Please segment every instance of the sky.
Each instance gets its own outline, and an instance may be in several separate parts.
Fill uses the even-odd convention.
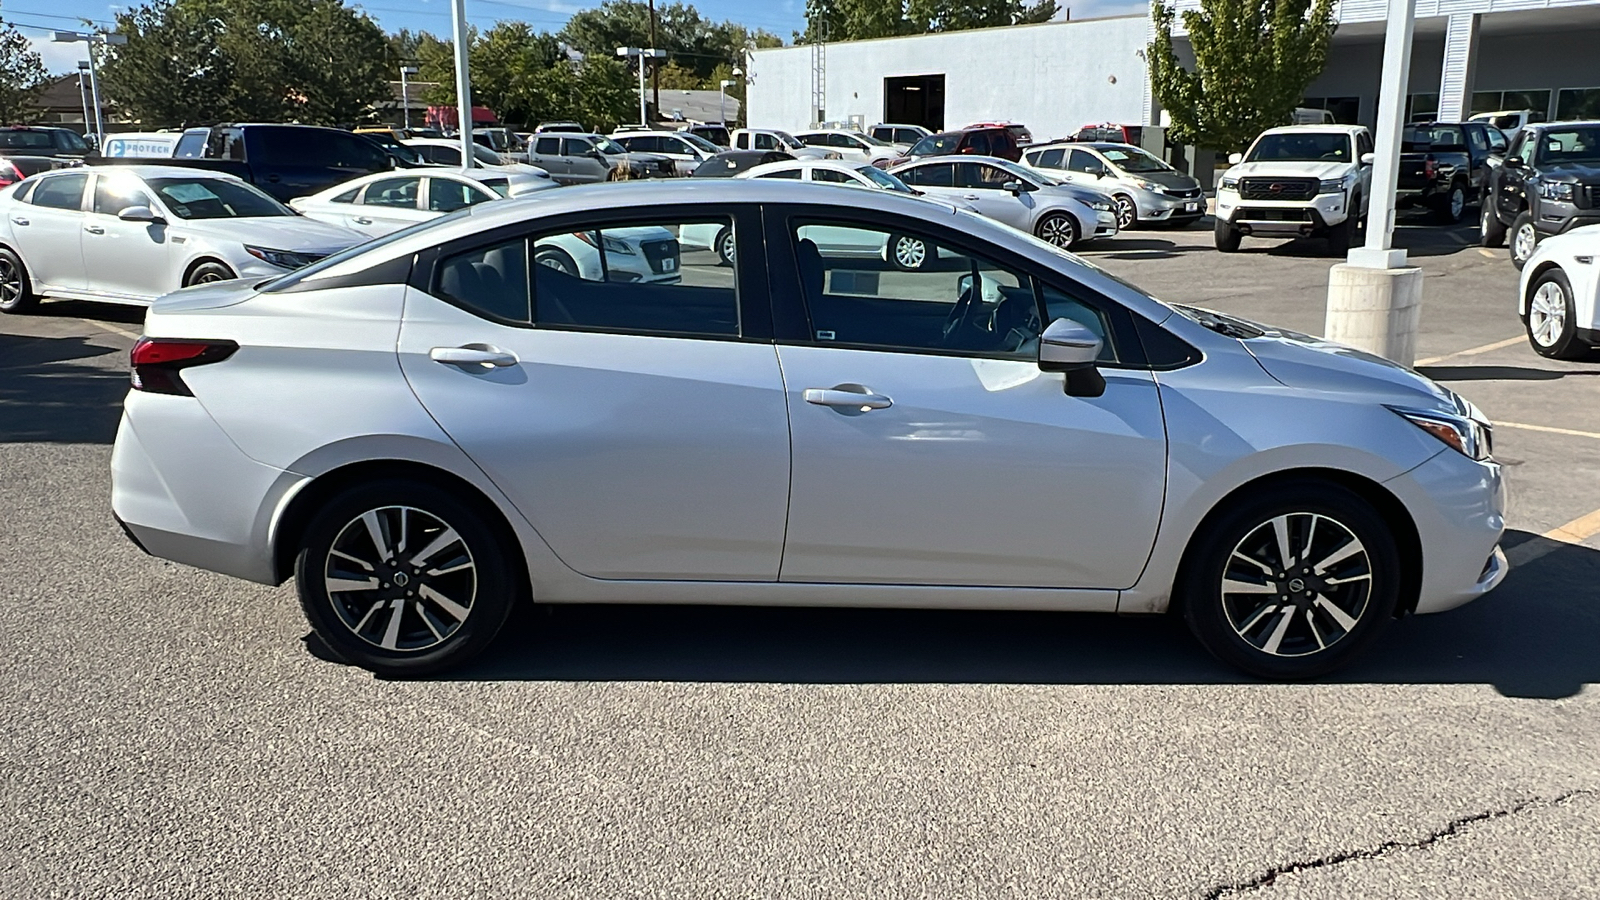
[[[0,18],[18,27],[34,44],[50,73],[74,72],[78,60],[85,58],[83,44],[53,44],[50,32],[57,29],[84,30],[90,27],[109,27],[118,12],[140,4],[128,0],[113,4],[102,0],[0,0]],[[700,13],[713,21],[730,20],[778,34],[788,41],[796,31],[803,30],[804,0],[690,0]],[[485,28],[503,20],[524,20],[539,30],[558,31],[573,12],[600,5],[599,0],[465,0],[468,21]],[[364,10],[389,32],[403,28],[448,34],[451,27],[451,0],[346,0],[348,5]],[[1063,0],[1062,5],[1072,7],[1075,18],[1143,11],[1148,0]]]

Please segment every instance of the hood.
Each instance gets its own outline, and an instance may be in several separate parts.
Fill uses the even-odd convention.
[[[1109,204],[1113,202],[1110,195],[1102,191],[1092,187],[1075,184],[1062,184],[1058,185],[1042,187],[1039,192],[1045,197],[1058,197],[1065,196],[1087,204],[1100,203]]]
[[[302,216],[269,216],[232,219],[210,219],[184,220],[179,228],[201,236],[279,250],[327,254],[341,250],[366,240],[367,236],[351,229],[318,221]]]
[[[1163,171],[1159,172],[1139,173],[1128,172],[1123,174],[1125,178],[1149,181],[1167,188],[1172,188],[1182,190],[1196,190],[1200,188],[1198,180],[1184,173],[1175,171]]]
[[[831,153],[835,158],[842,158],[842,154],[835,150],[819,147],[808,147],[793,149],[785,148],[785,150],[797,158],[804,159],[828,159]]]
[[[1551,164],[1542,164],[1538,166],[1541,179],[1545,181],[1557,181],[1576,182],[1584,184],[1600,184],[1600,161],[1595,162],[1567,162]]]
[[[1351,170],[1353,163],[1330,161],[1273,161],[1271,162],[1247,162],[1232,167],[1225,174],[1229,177],[1274,177],[1278,178],[1309,177],[1330,180],[1342,177]]]
[[[667,160],[671,158],[662,154],[646,152],[638,152],[630,151],[619,156],[631,163],[636,163],[654,165]]]
[[[1243,338],[1241,342],[1271,377],[1287,386],[1312,390],[1323,388],[1345,392],[1362,392],[1382,402],[1447,412],[1460,412],[1460,405],[1454,393],[1413,370],[1364,351],[1324,339],[1243,320],[1232,319],[1261,332],[1259,336]]]

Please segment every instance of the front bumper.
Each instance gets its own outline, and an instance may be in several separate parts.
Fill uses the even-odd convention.
[[[1322,194],[1309,201],[1284,201],[1242,200],[1236,190],[1218,190],[1216,216],[1246,234],[1296,236],[1308,236],[1323,233],[1330,227],[1341,223],[1349,216],[1348,199],[1345,194]]]
[[[1540,203],[1540,215],[1535,225],[1540,232],[1550,235],[1564,233],[1580,227],[1600,224],[1600,209],[1581,208],[1565,203],[1555,203],[1547,200]]]
[[[1477,598],[1500,585],[1510,568],[1499,545],[1504,529],[1506,492],[1502,469],[1496,462],[1477,462],[1447,448],[1419,466],[1384,483],[1409,509],[1421,543],[1422,581],[1414,612],[1424,614],[1450,610]]]
[[[1092,239],[1101,239],[1115,237],[1118,232],[1115,210],[1095,210],[1096,221],[1092,232],[1088,232]]]
[[[1140,221],[1179,221],[1197,219],[1206,213],[1206,201],[1204,195],[1198,193],[1193,197],[1175,197],[1164,192],[1160,193],[1140,189],[1136,189],[1131,192]]]

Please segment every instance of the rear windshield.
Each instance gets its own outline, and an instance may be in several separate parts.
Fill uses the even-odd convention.
[[[914,156],[933,155],[941,155],[953,153],[961,140],[961,134],[957,132],[935,134],[924,138],[911,148],[909,153]]]
[[[25,177],[55,168],[55,162],[49,159],[45,159],[29,157],[11,157],[9,161],[14,168]]]
[[[1426,152],[1430,150],[1465,149],[1466,139],[1462,129],[1459,125],[1405,126],[1402,135],[1402,152]]]

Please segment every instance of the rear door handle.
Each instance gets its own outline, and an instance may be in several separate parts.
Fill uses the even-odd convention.
[[[435,347],[430,352],[430,358],[439,363],[460,366],[509,367],[519,364],[519,359],[514,353],[483,344],[470,344],[459,347]]]
[[[84,230],[88,233],[93,234],[104,234],[105,232],[103,227],[96,225],[86,225]]]
[[[13,216],[11,220],[15,225],[22,226],[26,226],[30,224],[30,221],[26,218],[18,216]]]
[[[975,194],[967,194],[963,195],[962,199],[969,201],[976,201],[982,198]]]
[[[886,409],[892,406],[891,398],[865,389],[853,390],[842,388],[827,389],[804,389],[803,399],[808,403],[825,406],[866,410]]]

